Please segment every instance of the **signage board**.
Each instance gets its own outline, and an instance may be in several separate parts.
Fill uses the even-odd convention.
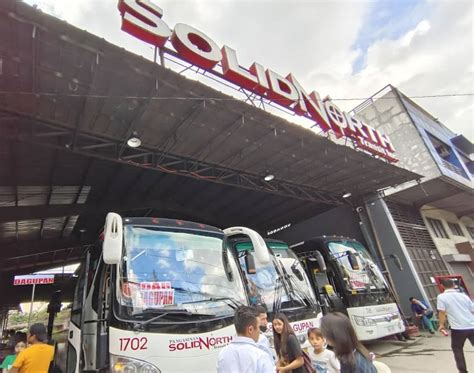
[[[220,48],[209,36],[189,25],[178,22],[172,31],[162,18],[164,11],[150,0],[119,0],[118,6],[122,19],[122,30],[143,41],[153,45],[163,51],[176,55],[181,59],[210,72],[224,79],[292,111],[313,121],[310,129],[316,132],[322,130],[326,132],[332,131],[337,138],[345,137],[351,139],[356,147],[383,158],[390,162],[398,162],[394,155],[395,150],[388,136],[376,129],[343,111],[329,98],[321,99],[319,93],[314,90],[310,93],[305,90],[293,74],[282,75],[255,62],[246,68],[239,64],[236,50],[225,45]],[[169,40],[175,51],[165,46]]]
[[[16,276],[15,275],[13,284],[14,286],[25,285],[34,285],[53,284],[54,282],[54,275],[24,275],[20,276]]]

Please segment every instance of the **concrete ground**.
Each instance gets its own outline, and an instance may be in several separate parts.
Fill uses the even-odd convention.
[[[378,341],[365,345],[369,350],[377,354],[377,360],[382,362],[389,366],[392,373],[456,373],[457,371],[454,360],[453,354],[450,347],[450,337],[446,337],[438,333],[432,336],[427,333],[421,333],[421,336],[412,341],[403,342],[393,341]],[[467,339],[464,348],[464,352],[468,370],[474,373],[474,348]]]

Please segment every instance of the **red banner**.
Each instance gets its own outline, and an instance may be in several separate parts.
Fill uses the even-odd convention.
[[[54,275],[26,275],[22,276],[16,276],[15,275],[13,284],[14,286],[25,285],[34,285],[53,284],[54,282]]]

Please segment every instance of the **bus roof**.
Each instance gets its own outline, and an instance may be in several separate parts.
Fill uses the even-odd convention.
[[[124,225],[134,225],[156,227],[173,228],[204,231],[223,234],[222,230],[213,226],[205,224],[199,223],[183,220],[162,218],[150,217],[127,217],[123,219]]]

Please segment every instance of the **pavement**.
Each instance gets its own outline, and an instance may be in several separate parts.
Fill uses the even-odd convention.
[[[450,337],[446,337],[439,333],[432,335],[422,332],[420,336],[406,342],[384,340],[366,343],[366,347],[377,355],[376,360],[384,363],[390,368],[392,373],[457,373],[453,354],[450,347]],[[474,372],[474,348],[467,339],[464,348],[464,352],[469,372]]]

